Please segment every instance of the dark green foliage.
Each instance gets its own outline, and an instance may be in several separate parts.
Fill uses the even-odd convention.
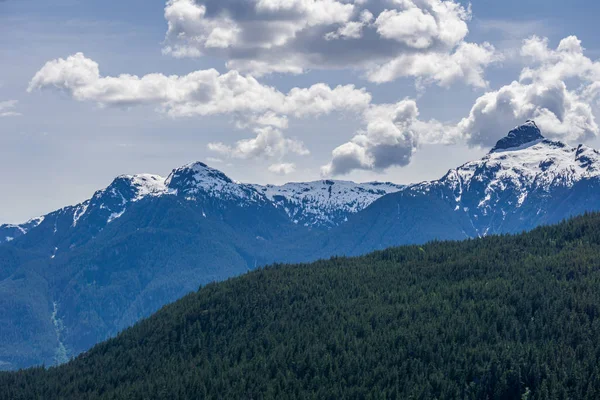
[[[517,236],[504,236],[458,242],[441,242],[390,249],[359,258],[336,258],[307,265],[275,266],[217,284],[211,284],[177,302],[62,367],[0,374],[0,399],[238,399],[276,399],[287,398],[330,399],[597,399],[600,395],[600,215],[593,214]]]

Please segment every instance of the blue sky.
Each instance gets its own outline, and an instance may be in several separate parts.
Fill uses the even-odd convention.
[[[195,1],[192,12],[174,19],[165,15],[165,1],[131,1],[121,2],[60,0],[49,3],[36,0],[0,0],[0,132],[0,169],[3,173],[0,201],[0,222],[18,222],[85,199],[119,174],[148,172],[167,175],[172,168],[200,159],[238,180],[261,183],[314,180],[325,176],[359,181],[382,180],[406,183],[438,178],[447,170],[486,153],[491,143],[522,119],[540,115],[542,128],[548,135],[571,143],[582,142],[598,147],[596,118],[599,110],[594,90],[600,50],[596,27],[600,4],[592,1],[473,1],[469,16],[461,18],[450,5],[468,11],[469,3],[446,0],[370,0],[363,2],[336,0],[290,0],[296,8],[270,10],[269,18],[289,25],[284,32],[257,24],[263,13],[243,10],[238,3],[269,5],[269,0]],[[237,98],[221,97],[209,109],[203,97],[214,95],[232,71],[251,81],[258,100],[270,95],[274,100],[260,107]],[[485,96],[504,91],[514,99],[510,118],[495,109],[484,117],[470,114]],[[167,79],[213,68],[220,74],[203,83],[212,87],[207,93],[178,93],[191,85]],[[137,75],[160,74],[160,97],[148,88],[132,93],[129,79],[104,80],[123,74]],[[311,106],[320,101],[311,91],[305,103],[288,92],[294,88],[304,89],[323,83],[330,106],[316,110]],[[334,20],[306,3],[331,2],[342,11],[355,6],[345,20]],[[364,9],[373,14],[356,37],[340,37],[339,28],[361,21]],[[100,76],[89,81],[73,80],[80,68],[91,63],[99,65]],[[411,62],[391,74],[381,66],[409,55]],[[214,46],[192,38],[215,32],[221,44]],[[82,58],[45,68],[46,63],[82,52]],[[526,67],[533,71],[530,80],[508,87]],[[175,46],[203,55],[189,58],[174,57]],[[564,41],[563,53],[557,51],[560,41],[574,34],[585,49],[580,51],[573,41]],[[555,73],[556,65],[574,66],[575,73]],[[401,19],[405,12],[418,10],[421,18]],[[469,44],[469,57],[457,55],[459,47]],[[460,63],[461,72],[455,76],[443,74]],[[295,68],[295,73],[263,70],[267,68]],[[272,123],[256,122],[267,114],[278,119]],[[523,42],[535,34],[537,39],[523,51]],[[200,22],[197,13],[206,2],[207,12]],[[455,11],[436,14],[440,4]],[[343,92],[333,90],[339,85],[355,85]],[[384,10],[395,18],[385,26]],[[461,22],[469,31],[461,34]],[[333,34],[326,41],[322,32]],[[285,44],[276,41],[285,34]],[[168,21],[175,27],[169,34]],[[197,77],[188,77],[194,85]]]

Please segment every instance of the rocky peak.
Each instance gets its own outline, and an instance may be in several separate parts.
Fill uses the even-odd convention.
[[[244,200],[238,204],[242,206],[249,202],[254,203],[259,202],[263,203],[268,202],[266,198],[249,185],[241,184],[232,180],[222,172],[207,165],[201,162],[195,162],[174,170],[169,176],[166,181],[166,185],[170,192],[183,196],[190,200],[205,196],[213,198],[239,201]]]
[[[524,124],[517,127],[509,132],[508,135],[498,141],[491,152],[498,152],[500,151],[519,148],[527,144],[536,142],[544,139],[538,127],[534,121],[529,120]]]

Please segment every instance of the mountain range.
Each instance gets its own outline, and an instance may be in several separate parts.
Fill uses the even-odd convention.
[[[532,120],[510,132],[484,157],[451,170],[439,180],[405,186],[388,183],[356,183],[330,180],[272,186],[239,183],[203,163],[192,163],[176,169],[166,178],[147,174],[121,176],[81,204],[64,208],[21,225],[0,225],[0,370],[64,362],[200,286],[238,275],[260,266],[276,262],[302,262],[339,255],[356,255],[393,246],[439,240],[455,240],[524,231],[587,211],[600,210],[600,152],[582,145],[575,147],[545,138]]]
[[[66,207],[48,215],[36,218],[22,224],[8,224],[0,225],[0,244],[11,241],[24,235],[47,220],[57,223],[57,219],[66,217],[72,223],[63,230],[74,229],[82,218],[93,225],[98,232],[125,213],[130,205],[147,197],[172,196],[181,196],[188,201],[196,201],[198,195],[208,198],[237,201],[242,208],[251,203],[270,203],[276,208],[281,208],[294,223],[313,228],[329,228],[340,225],[347,220],[349,216],[362,210],[384,195],[402,190],[406,186],[389,183],[376,182],[357,184],[353,182],[328,180],[298,183],[289,183],[281,186],[269,185],[265,186],[238,183],[233,181],[223,173],[200,162],[196,162],[174,170],[168,178],[150,174],[126,175],[118,177],[106,188],[95,193],[92,198],[74,206]]]

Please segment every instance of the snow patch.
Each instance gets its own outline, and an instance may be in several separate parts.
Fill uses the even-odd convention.
[[[77,206],[76,206],[75,210],[73,214],[73,220],[72,227],[76,227],[77,224],[80,218],[85,214],[87,210],[89,205],[89,201],[85,201],[87,202],[82,203]]]
[[[69,361],[68,352],[61,339],[63,330],[64,330],[64,325],[62,321],[58,316],[58,304],[55,300],[53,303],[53,310],[51,316],[51,320],[54,327],[58,344],[55,354],[55,364],[61,364],[65,363]]]
[[[306,226],[334,226],[344,222],[349,214],[354,214],[366,208],[378,199],[385,195],[401,191],[405,186],[388,183],[371,182],[359,184],[348,181],[324,180],[320,181],[297,183],[289,183],[281,186],[269,185],[265,186],[259,185],[252,185],[256,190],[265,194],[268,199],[275,204],[282,207],[290,218],[296,223],[300,221]]]
[[[107,224],[109,224],[115,220],[119,218],[125,213],[126,209],[123,209],[121,212],[113,213],[110,215],[107,221]]]

